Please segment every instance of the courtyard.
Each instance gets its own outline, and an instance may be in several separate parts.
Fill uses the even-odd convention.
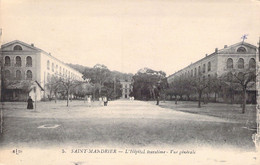
[[[172,102],[161,102],[161,106],[156,106],[154,102],[150,102],[121,100],[110,101],[107,106],[101,106],[99,102],[93,102],[91,106],[81,101],[72,101],[68,108],[65,101],[51,102],[37,102],[37,110],[26,110],[26,102],[7,102],[3,104],[4,124],[3,133],[0,144],[2,147],[23,146],[47,147],[70,145],[75,146],[114,146],[125,147],[129,146],[140,147],[152,147],[156,146],[165,147],[170,146],[179,147],[183,146],[196,147],[214,147],[223,148],[230,147],[239,150],[255,151],[254,144],[252,140],[252,134],[256,132],[255,125],[255,110],[254,105],[249,105],[245,114],[241,114],[239,105],[230,105],[209,103],[201,108],[196,108],[196,102],[179,102],[177,106]]]

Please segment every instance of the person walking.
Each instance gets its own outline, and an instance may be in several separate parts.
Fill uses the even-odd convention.
[[[33,109],[33,101],[30,95],[27,101],[28,105],[27,103],[27,109]]]
[[[107,106],[108,101],[106,96],[104,97],[103,98],[104,106]]]

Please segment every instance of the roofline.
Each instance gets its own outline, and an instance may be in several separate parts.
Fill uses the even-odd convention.
[[[174,74],[178,74],[177,73],[182,71],[183,70],[187,68],[191,65],[193,65],[201,61],[214,55],[220,54],[219,52],[234,46],[241,45],[239,44],[243,45],[244,44],[252,47],[256,49],[257,49],[257,47],[249,43],[241,41],[242,42],[239,42],[235,44],[231,45],[226,48],[221,48],[223,49],[218,50],[218,52],[214,52],[207,56],[202,58],[199,60],[191,64],[190,64],[182,69],[177,71],[176,72],[172,74],[167,77],[168,78],[174,75]]]
[[[67,64],[53,56],[49,53],[48,53],[45,51],[41,49],[31,45],[19,40],[15,40],[10,42],[9,42],[2,45],[1,48],[5,47],[12,44],[16,42],[23,44],[31,48],[43,53],[48,56],[58,61],[64,65],[70,68],[76,72],[82,75],[83,75],[83,74],[71,67]]]

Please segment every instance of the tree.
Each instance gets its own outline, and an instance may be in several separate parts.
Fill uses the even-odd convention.
[[[165,80],[164,80],[166,75],[165,72],[161,71],[157,71],[147,68],[143,68],[145,69],[140,69],[133,77],[134,82],[133,85],[133,94],[136,99],[144,99],[148,100],[151,99],[155,99],[154,85],[155,86],[160,88],[164,88],[165,84]],[[159,92],[161,92],[160,90]],[[167,81],[166,82],[167,84]]]
[[[191,85],[195,90],[198,96],[198,108],[201,108],[201,101],[202,95],[205,89],[208,88],[209,84],[208,82],[208,78],[203,77],[199,75],[198,77],[190,77],[190,81],[189,79]]]
[[[256,69],[252,68],[254,69],[246,69],[238,71],[239,70],[233,70],[223,75],[224,79],[226,80],[226,84],[228,84],[232,82],[234,84],[235,90],[243,92],[241,93],[242,97],[242,113],[245,113],[246,105],[246,94],[248,89],[254,86],[255,86],[256,76]],[[231,74],[233,74],[232,79],[226,78],[226,77]]]
[[[49,92],[49,99],[52,99],[52,94],[54,94],[55,98],[55,104],[57,100],[57,94],[60,89],[60,87],[59,78],[57,76],[53,76],[49,79],[51,80],[46,84],[46,86]]]
[[[59,81],[58,82],[60,86],[61,86],[67,97],[67,106],[69,106],[69,97],[72,92],[72,89],[82,84],[82,82],[80,81],[75,80],[71,78],[59,78]]]
[[[83,78],[86,79],[90,79],[90,82],[94,84],[94,91],[95,91],[97,87],[98,89],[99,98],[101,95],[101,90],[103,86],[104,88],[104,83],[107,82],[111,81],[111,73],[109,69],[104,65],[100,64],[96,64],[93,68],[85,70],[85,72],[83,74]],[[95,92],[94,93],[95,95]]]

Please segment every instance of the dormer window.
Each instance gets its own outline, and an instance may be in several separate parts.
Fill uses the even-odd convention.
[[[239,47],[237,50],[238,53],[245,53],[246,51],[247,50],[243,47]]]
[[[22,49],[23,48],[19,45],[15,45],[17,46],[14,46],[13,50],[16,51],[21,51]]]

